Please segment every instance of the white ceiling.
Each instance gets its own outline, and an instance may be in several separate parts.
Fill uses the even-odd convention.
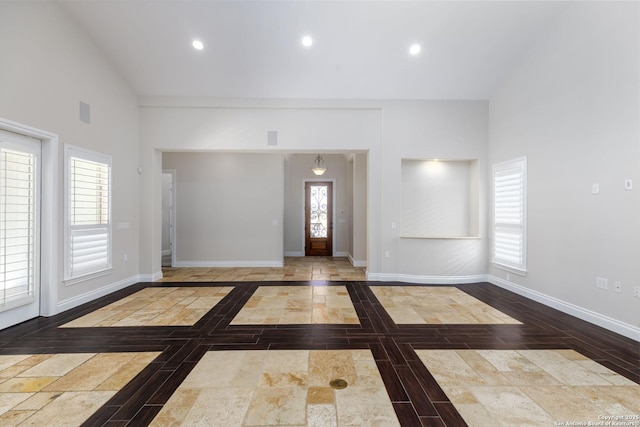
[[[273,1],[109,0],[64,0],[63,4],[95,43],[106,53],[139,95],[176,96],[202,96],[234,98],[377,99],[488,99],[492,92],[545,29],[562,11],[567,3],[550,1],[469,1]],[[416,58],[408,54],[409,45],[415,42],[422,44],[422,52]],[[301,46],[301,37],[307,34],[313,36],[314,44],[309,50]],[[205,42],[205,50],[195,51],[190,44],[195,37]]]

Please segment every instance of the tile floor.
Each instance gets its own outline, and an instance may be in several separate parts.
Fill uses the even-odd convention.
[[[628,425],[639,426],[640,378],[639,343],[486,283],[451,286],[408,286],[404,284],[349,281],[322,282],[255,281],[214,283],[140,283],[50,318],[37,318],[0,332],[0,425],[79,425],[90,426],[201,425],[250,426],[257,425],[360,426],[382,425],[445,426],[554,425],[593,422],[595,417],[628,417]],[[345,390],[333,390],[326,385],[334,377],[343,377],[350,384]],[[404,303],[407,313],[397,310]],[[177,315],[188,309],[192,314]]]
[[[63,325],[60,327],[113,327],[136,326],[192,326],[205,314],[209,311],[231,291],[232,287],[213,288],[197,287],[167,287],[165,288],[147,288]]]
[[[233,320],[231,325],[246,324],[262,325],[273,324],[358,324],[358,318],[346,288],[342,286],[261,286],[255,292]]]
[[[208,268],[204,267],[194,268],[178,268],[166,267],[162,268],[163,275],[162,282],[220,282],[283,281],[365,281],[365,267],[354,267],[347,258],[339,257],[285,257],[284,267],[278,268],[265,267],[259,268]]]
[[[519,324],[520,322],[484,303],[455,288],[449,287],[388,286],[376,286],[371,289],[396,324]]]
[[[104,405],[125,385],[161,353],[148,352],[142,353],[129,352],[104,354],[88,353],[21,355],[0,355],[0,426],[19,425],[45,426],[50,425],[80,425],[98,409]]]
[[[552,426],[564,422],[585,423],[580,425],[598,425],[604,415],[621,417],[640,414],[640,386],[573,350],[416,350],[418,356],[432,374],[466,422],[472,426]],[[640,423],[638,418],[635,425]]]
[[[229,351],[207,352],[152,422],[152,426],[183,425],[260,426],[267,425],[310,426],[370,426],[391,427],[400,425],[386,391],[372,354],[369,350],[264,350],[260,351]],[[332,379],[344,379],[348,384],[347,389],[335,390],[329,386]]]

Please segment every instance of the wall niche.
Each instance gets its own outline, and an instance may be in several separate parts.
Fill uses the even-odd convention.
[[[402,213],[401,238],[448,239],[470,239],[479,238],[479,173],[477,160],[406,159],[402,159]]]

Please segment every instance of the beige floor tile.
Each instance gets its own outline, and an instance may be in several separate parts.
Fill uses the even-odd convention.
[[[134,353],[105,353],[96,355],[55,382],[46,388],[46,391],[88,391],[96,389],[111,377],[116,374],[133,359],[137,355]]]
[[[640,414],[640,386],[572,350],[416,350],[417,354],[468,424],[474,426],[540,426],[559,425],[567,421],[593,423],[600,421],[598,415]]]
[[[334,351],[308,350],[256,350],[252,351],[211,351],[205,355],[165,405],[152,424],[157,426],[172,425],[195,425],[260,426],[273,425],[330,427],[355,425],[366,426],[395,426],[399,424],[370,350],[338,350]],[[350,384],[345,390],[337,391],[329,387],[329,380],[344,377]]]
[[[0,385],[0,393],[32,393],[41,391],[50,384],[56,381],[59,377],[17,377],[6,380]]]
[[[35,413],[37,411],[27,410],[12,410],[0,415],[0,425],[7,426],[16,426],[23,422]]]
[[[477,400],[492,416],[491,418],[501,426],[523,426],[527,425],[544,426],[548,426],[553,425],[554,421],[553,417],[529,397],[518,387],[480,387],[471,389]]]
[[[338,426],[354,426],[389,427],[396,426],[400,426],[391,403],[384,387],[360,386],[356,386],[341,390],[336,391],[336,403],[338,418]]]
[[[336,407],[332,404],[307,404],[307,427],[334,427],[338,425]]]
[[[247,410],[244,422],[244,426],[284,425],[302,425],[306,424],[306,389],[299,387],[275,387],[271,388],[260,388],[255,391],[252,399]]]
[[[488,305],[453,287],[428,287],[406,286],[372,286],[371,289],[396,324],[519,324],[521,323]]]
[[[345,286],[260,286],[232,321],[230,325],[253,324],[358,324],[359,320]]]
[[[93,353],[72,353],[68,354],[57,354],[34,366],[20,375],[20,377],[60,377],[65,375],[91,358],[96,355]]]
[[[207,426],[241,426],[254,392],[250,389],[240,388],[229,388],[225,389],[206,389],[200,390],[199,394],[186,416],[180,425],[185,426],[194,426],[198,425]]]
[[[160,281],[169,282],[188,281],[201,282],[205,281],[226,282],[261,281],[307,281],[311,280],[332,281],[366,281],[365,268],[352,266],[348,259],[337,257],[285,257],[284,267],[278,268],[175,268],[168,267],[163,268],[163,277]]]
[[[51,425],[51,420],[55,420],[56,425],[63,426],[79,425],[84,421],[99,408],[105,404],[116,392],[111,391],[89,391],[85,392],[64,392],[47,406],[35,413],[25,421],[23,425],[40,426]]]
[[[148,353],[129,353],[106,353],[102,354],[86,353],[43,355],[25,355],[18,357],[0,357],[0,361],[5,368],[2,372],[15,372],[14,376],[0,383],[0,425],[17,425],[50,426],[79,425],[101,406],[160,354],[156,352]],[[26,370],[12,369],[23,366]]]
[[[0,415],[5,413],[9,411],[13,408],[20,404],[31,397],[35,393],[19,393],[8,392],[0,394]]]
[[[229,293],[232,287],[211,287],[207,288],[191,287],[169,287],[167,288],[146,288],[136,293],[61,326],[62,327],[115,327],[138,326],[192,326]]]

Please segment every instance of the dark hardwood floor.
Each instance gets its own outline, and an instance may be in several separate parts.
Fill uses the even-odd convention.
[[[328,284],[346,286],[360,321],[360,325],[230,325],[231,321],[259,286],[308,286],[314,283],[280,282],[254,283],[141,283],[50,318],[37,318],[0,332],[0,354],[22,354],[94,352],[158,351],[162,354],[84,423],[89,426],[145,425],[151,421],[204,354],[209,350],[272,349],[371,349],[396,413],[403,426],[462,426],[466,425],[452,404],[416,354],[415,350],[426,349],[573,349],[636,383],[640,383],[640,347],[639,343],[494,286],[487,283],[462,285],[457,288],[520,321],[522,325],[396,325],[373,294],[369,287],[394,283],[337,282]],[[192,327],[129,327],[57,328],[61,325],[147,287],[164,287],[169,286],[235,286],[230,293]]]

